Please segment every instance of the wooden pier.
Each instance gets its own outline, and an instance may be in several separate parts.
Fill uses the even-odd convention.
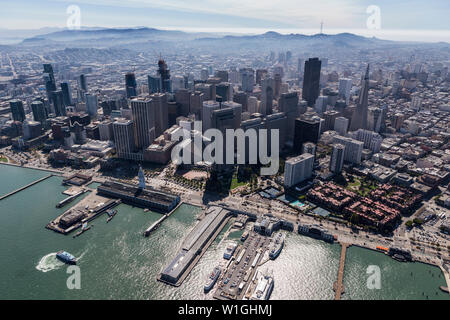
[[[335,291],[335,300],[339,300],[341,299],[341,295],[345,292],[343,282],[345,265],[346,253],[347,249],[350,245],[346,243],[341,243],[341,253],[340,262],[337,281],[335,282],[333,286],[333,290]]]

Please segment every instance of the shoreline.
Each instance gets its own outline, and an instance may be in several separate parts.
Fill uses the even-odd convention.
[[[15,167],[28,169],[42,171],[48,172],[52,173],[56,175],[63,176],[64,174],[64,172],[59,170],[42,168],[29,166],[24,165],[22,166],[17,164],[2,162],[0,162],[0,165],[12,166]]]

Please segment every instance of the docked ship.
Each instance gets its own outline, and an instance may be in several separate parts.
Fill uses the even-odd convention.
[[[63,262],[67,264],[74,265],[76,265],[77,261],[75,257],[69,253],[65,251],[59,251],[56,255],[57,259],[58,259]]]
[[[270,259],[274,260],[278,257],[282,250],[283,249],[285,237],[283,233],[279,232],[274,235],[273,240],[270,245],[269,248],[269,255]]]
[[[274,287],[274,280],[272,276],[266,275],[260,272],[258,272],[258,274],[256,278],[257,282],[256,288],[250,298],[252,300],[269,300],[269,299]]]
[[[226,249],[223,257],[228,260],[232,257],[237,247],[237,243],[233,242],[226,248]]]
[[[334,243],[334,236],[331,234],[325,229],[315,225],[298,225],[298,233],[304,235],[308,236],[328,242],[333,243]]]
[[[218,267],[215,267],[211,274],[209,276],[207,282],[204,287],[204,292],[206,293],[210,291],[214,286],[218,279],[221,273],[221,268],[217,266]]]

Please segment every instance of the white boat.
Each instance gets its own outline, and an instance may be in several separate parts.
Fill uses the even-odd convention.
[[[256,287],[253,293],[250,298],[252,300],[269,300],[271,294],[273,290],[274,284],[274,280],[272,276],[266,275],[260,272],[258,272],[256,279],[257,283]]]
[[[269,258],[273,260],[277,258],[281,252],[284,246],[284,242],[285,238],[284,234],[280,232],[279,232],[275,234],[271,243],[269,247]]]
[[[233,242],[226,248],[226,251],[224,253],[224,258],[228,260],[232,257],[237,247],[237,243]]]

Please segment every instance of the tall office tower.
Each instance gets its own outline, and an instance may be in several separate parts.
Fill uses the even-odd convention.
[[[52,92],[52,98],[54,110],[56,116],[65,116],[66,114],[66,109],[64,105],[63,98],[63,94],[61,90],[56,91]]]
[[[370,107],[369,109],[368,107],[368,112],[367,129],[372,131],[379,132],[380,132],[382,124],[382,122],[384,122],[382,110],[380,108],[376,107]]]
[[[312,177],[313,168],[314,164],[314,155],[306,153],[297,157],[286,160],[285,165],[284,186],[288,188],[293,186],[306,180]]]
[[[248,99],[247,111],[251,114],[257,113],[258,111],[258,102],[257,98],[253,96],[249,96]]]
[[[196,91],[200,91],[204,93],[204,100],[216,100],[216,90],[215,85],[211,84],[203,83],[198,83],[195,85],[195,89]]]
[[[39,122],[44,125],[45,122],[48,117],[47,111],[42,101],[36,100],[38,101],[33,101],[31,104],[32,114],[33,112],[33,117],[35,121]]]
[[[286,143],[287,131],[287,118],[286,114],[282,112],[279,112],[274,114],[268,115],[265,119],[265,127],[268,131],[268,138],[267,136],[268,144],[268,149],[266,150],[271,150],[271,130],[278,130],[279,134],[279,150],[283,149]]]
[[[63,101],[65,106],[71,106],[72,104],[72,93],[70,85],[68,82],[63,82],[59,85],[61,86],[61,90],[63,94]]]
[[[254,70],[251,68],[242,68],[244,69],[240,69],[240,72],[242,84],[242,91],[247,92],[253,92],[254,82],[255,84],[254,74]]]
[[[155,93],[150,96],[155,112],[155,137],[159,137],[168,127],[169,123],[168,107],[167,94],[163,93]]]
[[[278,108],[280,112],[284,112],[286,114],[287,118],[286,139],[289,141],[293,141],[295,132],[295,119],[300,115],[298,105],[299,101],[298,92],[292,92],[290,93],[283,93],[278,100]]]
[[[315,106],[315,110],[318,114],[322,114],[326,109],[328,101],[328,97],[327,96],[323,96],[321,95],[316,99]]]
[[[349,123],[349,121],[347,118],[343,117],[337,117],[335,120],[334,127],[334,131],[336,131],[339,135],[344,136],[347,134],[348,127]]]
[[[185,80],[183,76],[182,76],[177,75],[172,78],[172,88],[173,92],[175,92],[180,89],[185,89]]]
[[[335,122],[335,121],[339,114],[339,112],[332,110],[324,112],[323,117],[324,115],[324,124],[322,130],[323,132],[331,130],[334,130]]]
[[[266,69],[257,69],[256,72],[256,84],[261,85],[261,80],[265,78],[267,76],[268,72]]]
[[[208,69],[204,68],[203,68],[200,73],[200,78],[202,81],[206,81],[209,77],[209,74]]]
[[[158,62],[158,70],[157,72],[160,77],[161,81],[161,92],[166,93],[164,92],[169,92],[171,91],[170,84],[170,71],[167,66],[166,62],[162,59],[161,58]]]
[[[98,103],[97,96],[94,94],[87,94],[85,95],[86,99],[86,109],[88,114],[92,117],[96,116],[98,113]]]
[[[190,104],[191,94],[189,90],[185,89],[180,89],[175,92],[175,101],[180,104],[180,115],[186,117],[189,115],[190,111]]]
[[[282,76],[280,73],[275,73],[274,78],[274,98],[278,99],[279,98],[281,94]]]
[[[215,77],[221,78],[220,79],[220,81],[223,82],[228,82],[229,80],[228,72],[223,70],[218,70],[217,72],[216,70]]]
[[[202,113],[202,129],[204,133],[208,129],[212,128],[212,124],[211,120],[212,116],[211,116],[213,111],[216,110],[220,109],[220,104],[217,102],[212,100],[208,100],[203,102]]]
[[[136,82],[135,75],[134,73],[128,72],[125,76],[125,77],[126,97],[129,99],[137,96],[137,86]]]
[[[351,91],[352,87],[352,80],[347,78],[343,78],[339,80],[339,96],[344,99],[345,99],[347,105],[349,104]]]
[[[242,108],[243,112],[247,111],[248,105],[248,97],[246,93],[242,91],[238,91],[233,94],[233,101],[242,105]]]
[[[84,74],[80,74],[80,75],[77,79],[78,87],[79,89],[85,91],[83,92],[87,92],[87,80],[85,75]]]
[[[350,131],[355,131],[359,129],[367,129],[368,102],[369,82],[369,66],[368,64],[364,78],[362,82],[361,92],[360,93],[355,111],[353,114],[352,119],[350,125]]]
[[[220,96],[221,101],[228,101],[232,99],[233,94],[232,90],[233,91],[232,87],[230,83],[220,83],[216,85],[216,99],[219,99]]]
[[[234,114],[234,118],[235,122],[234,126],[236,129],[240,127],[241,125],[242,114],[243,108],[241,104],[231,101],[226,101],[221,104],[221,108],[230,108],[233,110]]]
[[[360,141],[364,143],[364,148],[370,149],[372,152],[377,153],[380,151],[382,141],[383,141],[382,137],[377,133],[373,131],[362,129],[358,129],[356,132],[356,140]]]
[[[51,102],[52,92],[56,90],[56,83],[53,71],[53,68],[51,64],[43,64],[44,72],[43,78],[45,83],[47,97]]]
[[[299,118],[295,120],[294,146],[294,152],[301,153],[303,144],[307,142],[311,142],[317,144],[320,136],[320,132],[321,124],[319,119],[303,119]]]
[[[190,114],[194,114],[196,115],[196,119],[201,119],[202,110],[203,106],[203,102],[205,101],[205,96],[203,92],[199,91],[196,91],[191,94],[190,99],[190,107],[189,112]]]
[[[346,137],[339,136],[335,136],[333,139],[333,143],[337,144],[341,144],[345,146],[344,159],[346,161],[357,164],[360,164],[361,162],[362,153],[364,144],[363,142]]]
[[[42,133],[42,126],[40,122],[27,120],[23,122],[23,127],[22,125],[23,131],[23,138],[26,140],[35,138],[41,135]]]
[[[104,121],[99,123],[98,127],[99,129],[100,140],[103,141],[109,141],[114,140],[113,124],[110,120],[106,120]]]
[[[314,143],[308,142],[306,143],[304,143],[302,149],[302,154],[308,153],[314,155],[315,157],[316,151],[316,145]]]
[[[334,144],[332,150],[332,152],[330,162],[330,168],[329,166],[330,171],[336,174],[338,174],[343,171],[342,170],[344,161],[345,151],[345,146],[341,144]]]
[[[26,118],[24,109],[22,101],[16,99],[10,101],[10,106],[12,117],[14,121],[18,121],[23,122],[25,119]]]
[[[151,99],[145,98],[135,98],[131,100],[131,108],[132,112],[135,131],[136,143],[136,147],[139,149],[144,149],[148,147],[154,140],[155,114],[155,110]]]
[[[260,113],[264,115],[268,115],[272,114],[273,109],[274,89],[274,82],[273,78],[269,78],[267,77],[261,80],[261,108]]]
[[[161,91],[160,84],[160,78],[155,76],[152,76],[148,75],[148,82],[149,94],[157,93]]]
[[[135,148],[135,141],[134,136],[133,121],[123,118],[118,118],[113,124],[114,142],[115,140],[116,152],[118,157],[127,159],[130,158],[130,154],[134,152]]]
[[[320,91],[320,83],[321,61],[317,58],[311,58],[307,61],[305,61],[304,75],[303,84],[302,98],[307,101],[309,106],[313,107],[319,95]]]

